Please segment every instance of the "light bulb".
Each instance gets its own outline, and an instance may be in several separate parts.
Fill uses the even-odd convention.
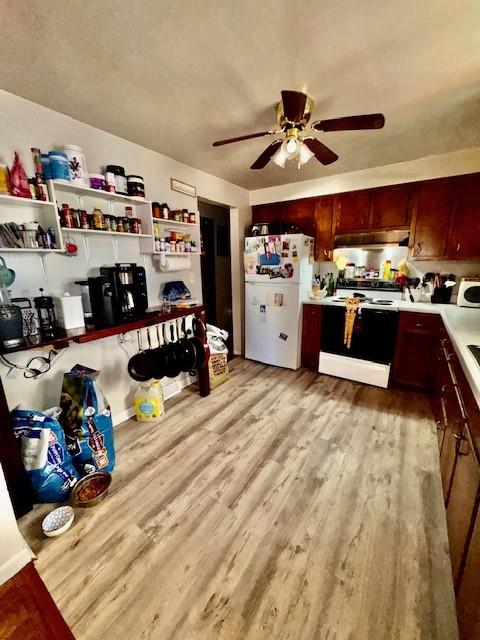
[[[286,152],[290,155],[296,154],[297,150],[297,141],[295,138],[291,138],[287,140],[285,148]]]
[[[308,148],[306,144],[302,141],[300,145],[299,153],[298,158],[298,168],[307,163],[314,155],[314,153]]]

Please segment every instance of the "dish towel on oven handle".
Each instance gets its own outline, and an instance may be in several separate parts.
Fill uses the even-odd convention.
[[[349,350],[351,347],[351,343],[354,325],[356,316],[360,303],[360,299],[353,297],[348,297],[346,303],[345,321],[344,334],[344,344]]]

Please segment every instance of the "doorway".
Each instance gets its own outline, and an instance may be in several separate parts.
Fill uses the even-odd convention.
[[[199,199],[198,203],[200,216],[201,245],[201,265],[203,302],[208,306],[207,311],[208,322],[226,330],[229,334],[227,345],[230,355],[233,355],[233,329],[232,306],[231,267],[230,238],[230,211],[228,207],[207,202]]]

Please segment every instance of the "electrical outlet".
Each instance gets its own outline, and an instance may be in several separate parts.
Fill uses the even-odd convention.
[[[191,270],[189,273],[189,284],[195,284],[195,275]]]

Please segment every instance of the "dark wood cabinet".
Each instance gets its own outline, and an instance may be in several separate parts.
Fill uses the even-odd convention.
[[[426,314],[406,311],[399,313],[399,320],[392,376],[393,381],[398,384],[420,390],[429,391],[432,385],[433,366],[440,319],[434,314]]]
[[[335,234],[346,234],[358,231],[367,231],[369,227],[371,194],[369,190],[344,193],[335,196],[334,203]]]
[[[316,199],[314,213],[314,222],[315,230],[314,234],[315,242],[315,261],[331,261],[333,254],[334,235],[333,230],[333,196],[324,196]]]
[[[478,499],[474,515],[473,526],[460,582],[457,589],[457,616],[460,640],[478,640],[480,637],[480,608],[479,604],[480,584],[480,518],[478,514]]]
[[[266,204],[256,205],[252,207],[252,222],[254,223],[269,222],[280,221],[284,220],[285,207],[284,203],[272,203]]]
[[[315,198],[305,198],[285,203],[284,207],[283,220],[298,227],[301,233],[313,237],[315,232],[314,216],[315,202]]]
[[[476,511],[477,498],[480,482],[480,471],[474,457],[466,428],[462,437],[457,435],[455,442],[456,456],[455,471],[452,479],[447,509],[447,523],[451,564],[454,584],[457,585],[461,576],[461,568],[463,555],[473,517]]]
[[[480,257],[480,176],[476,173],[475,175],[463,176],[456,179],[457,185],[456,201],[451,224],[451,231],[447,253],[451,259],[474,259]]]
[[[301,366],[318,371],[319,356],[321,341],[322,319],[322,306],[315,304],[303,304],[302,327],[301,360]]]
[[[451,218],[455,201],[456,182],[453,178],[445,180],[437,180],[419,185],[414,198],[414,217],[413,232],[411,240],[411,255],[413,259],[446,259],[448,252],[448,241]]]
[[[373,190],[371,198],[371,209],[370,226],[372,230],[404,229],[408,229],[410,224],[410,190],[408,185],[400,185],[396,186]]]

